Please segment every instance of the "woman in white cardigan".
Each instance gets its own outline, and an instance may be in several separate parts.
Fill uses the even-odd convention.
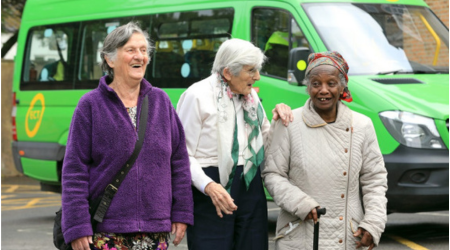
[[[309,64],[306,70],[304,83],[310,96],[304,106],[293,111],[295,121],[288,127],[281,126],[278,122],[272,124],[274,130],[270,140],[270,145],[267,151],[265,168],[262,174],[268,191],[281,209],[277,222],[276,237],[276,246],[278,250],[291,249],[313,249],[313,225],[317,220],[317,208],[326,207],[327,213],[320,218],[320,249],[353,249],[363,247],[373,248],[378,245],[387,220],[386,207],[387,173],[372,122],[368,117],[351,110],[339,100],[352,101],[351,95],[347,87],[348,77],[348,65],[342,56],[336,52],[312,53],[308,59]]]
[[[198,250],[204,249],[225,250],[261,250],[268,249],[267,214],[267,205],[259,166],[264,159],[264,144],[269,133],[270,125],[256,91],[252,87],[255,82],[260,79],[259,70],[266,58],[261,50],[249,42],[239,39],[230,39],[221,44],[214,61],[211,76],[190,86],[181,96],[177,106],[178,114],[185,130],[187,147],[190,159],[194,201],[194,225],[187,228],[188,248]],[[283,104],[278,104],[273,111],[273,120],[280,119],[285,126],[292,120],[291,108]]]

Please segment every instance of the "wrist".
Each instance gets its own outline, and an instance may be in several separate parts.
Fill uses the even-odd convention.
[[[216,182],[212,181],[207,184],[206,185],[204,189],[204,193],[209,196],[209,191],[212,185],[213,184]]]

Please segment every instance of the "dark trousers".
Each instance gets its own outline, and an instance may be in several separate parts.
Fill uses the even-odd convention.
[[[243,166],[238,166],[236,170],[231,189],[231,196],[238,208],[232,215],[227,215],[223,213],[223,218],[219,217],[210,197],[202,193],[193,186],[194,208],[194,226],[187,227],[187,233],[188,249],[193,250],[268,250],[268,224],[267,203],[263,187],[260,171],[259,169],[248,190],[246,190],[245,182],[241,175],[243,170]],[[220,184],[218,168],[216,167],[202,168],[206,174],[216,182]]]

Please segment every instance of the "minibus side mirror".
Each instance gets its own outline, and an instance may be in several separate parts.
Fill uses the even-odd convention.
[[[290,51],[289,55],[288,72],[288,80],[289,84],[297,86],[301,85],[302,82],[305,76],[305,72],[307,64],[307,60],[310,53],[310,49],[306,47],[297,47],[299,48],[294,48]]]

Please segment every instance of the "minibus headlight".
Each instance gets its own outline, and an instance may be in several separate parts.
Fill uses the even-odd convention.
[[[406,146],[414,148],[420,148],[439,149],[446,148],[438,132],[433,119],[412,113],[408,112],[394,111],[386,111],[379,114],[379,115],[383,123],[392,136],[400,143]]]

